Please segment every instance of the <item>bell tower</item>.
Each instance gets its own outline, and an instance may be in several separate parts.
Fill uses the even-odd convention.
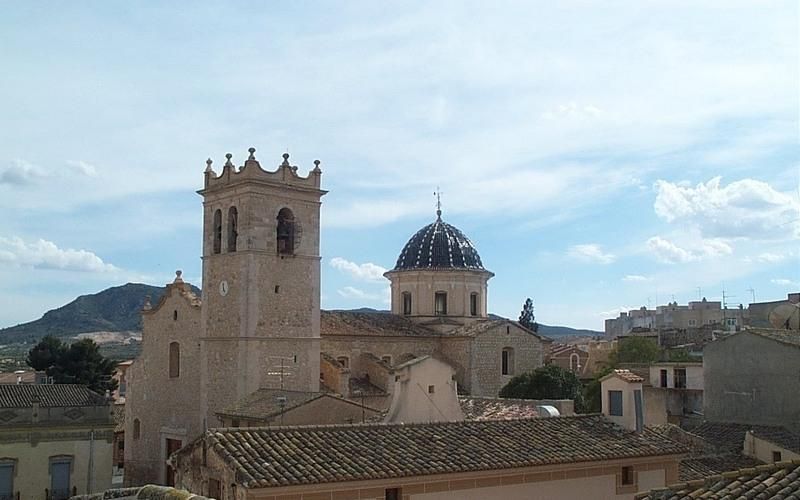
[[[320,319],[320,198],[327,192],[320,189],[321,173],[318,159],[306,178],[297,174],[298,167],[290,165],[288,152],[275,172],[263,170],[255,157],[255,148],[250,148],[248,157],[241,168],[234,166],[230,152],[219,176],[212,168],[212,159],[207,160],[204,188],[198,192],[204,199],[203,233],[202,350],[201,372],[204,409],[210,426],[217,422],[213,413],[260,388],[280,388],[309,391],[319,391]]]

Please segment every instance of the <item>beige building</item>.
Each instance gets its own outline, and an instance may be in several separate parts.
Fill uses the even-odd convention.
[[[503,498],[509,500],[599,498],[608,499],[631,499],[636,492],[666,485],[678,480],[678,464],[686,448],[648,429],[640,433],[624,430],[597,415],[530,419],[400,424],[224,429],[211,430],[170,458],[176,469],[178,485],[194,493],[225,499],[302,500],[407,499],[411,500]]]
[[[642,388],[643,378],[626,369],[616,369],[600,379],[601,384],[602,414],[616,424],[624,428],[639,431],[644,428],[644,410]]]
[[[114,426],[108,399],[81,385],[59,384],[26,385],[22,384],[0,384],[0,498],[62,500],[74,495],[103,491],[111,487],[112,471],[112,442]]]
[[[384,421],[393,423],[398,422],[416,423],[465,420],[458,398],[455,372],[451,366],[429,356],[423,356],[409,361],[394,368],[395,380],[392,401]]]
[[[453,368],[458,389],[473,396],[494,396],[515,375],[542,365],[548,340],[510,320],[487,317],[487,283],[493,273],[485,270],[473,245],[458,229],[442,221],[440,210],[435,221],[415,233],[403,249],[394,269],[386,273],[392,288],[392,314],[320,313],[320,231],[321,173],[318,160],[306,178],[299,175],[286,153],[276,171],[263,171],[252,149],[242,168],[233,165],[230,153],[219,175],[208,160],[203,188],[198,192],[204,198],[202,300],[194,295],[179,273],[158,304],[144,304],[142,353],[126,371],[125,483],[133,486],[146,483],[173,484],[174,472],[166,461],[169,455],[209,429],[225,424],[230,407],[262,389],[282,390],[316,395],[321,389],[381,410],[387,409],[395,380],[387,378],[393,367],[428,354]],[[352,406],[338,405],[344,413],[321,421],[351,419]]]
[[[741,306],[733,308],[724,307],[720,301],[709,301],[705,298],[698,301],[691,301],[686,305],[678,305],[677,301],[658,307],[654,310],[643,307],[639,309],[620,313],[618,317],[605,320],[605,335],[609,338],[613,338],[639,330],[650,330],[654,331],[669,330],[687,330],[711,327],[718,330],[733,331],[738,331],[749,324],[749,312]]]

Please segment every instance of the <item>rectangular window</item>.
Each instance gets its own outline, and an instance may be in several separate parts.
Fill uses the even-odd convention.
[[[614,416],[623,416],[623,402],[622,391],[616,391],[612,390],[608,392],[609,415]]]
[[[385,490],[385,500],[401,500],[402,498],[401,489],[399,488],[390,488]]]
[[[473,292],[470,296],[470,315],[473,316],[477,316],[478,314],[478,294]]]
[[[501,371],[502,375],[512,375],[511,362],[511,352],[507,349],[502,350],[501,366]]]
[[[0,463],[0,499],[10,499],[14,497],[13,478],[14,480],[14,463],[7,463]]]
[[[210,478],[208,481],[208,494],[209,498],[217,499],[221,499],[221,493],[220,482],[219,480]]]
[[[774,462],[778,462],[782,461],[782,453],[779,451],[773,451],[772,454],[772,461]]]
[[[629,466],[625,467],[622,467],[621,478],[621,484],[627,486],[635,484],[635,478],[633,468]]]
[[[689,319],[688,322],[688,326],[693,327],[694,325],[695,327],[697,323],[696,319]]]
[[[50,465],[51,487],[51,500],[64,500],[72,496],[70,491],[71,481],[70,472],[71,474],[71,459],[65,458],[59,458],[57,459],[51,459]]]
[[[674,387],[678,389],[686,389],[687,380],[686,369],[680,369],[676,368],[674,371]]]
[[[411,313],[412,302],[411,301],[411,294],[408,292],[403,292],[402,296],[403,302],[403,314],[406,315],[410,315]]]
[[[435,292],[435,314],[440,315],[447,315],[447,292]]]
[[[666,388],[668,384],[667,379],[667,370],[665,369],[661,369],[660,372],[660,387],[665,388]]]

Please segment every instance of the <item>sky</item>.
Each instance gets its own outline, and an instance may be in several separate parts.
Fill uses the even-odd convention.
[[[80,295],[129,282],[168,284],[180,268],[187,280],[201,286],[201,189],[206,157],[221,165],[228,151],[240,166],[252,145],[263,168],[274,169],[287,151],[303,176],[321,159],[323,189],[321,259],[323,308],[388,308],[388,283],[381,274],[392,268],[405,242],[421,227],[435,220],[435,189],[442,190],[443,219],[466,233],[495,277],[489,283],[489,311],[516,319],[527,296],[534,300],[536,319],[542,323],[603,330],[603,320],[627,309],[723,296],[731,306],[784,298],[800,288],[800,16],[796,1],[630,1],[488,2],[7,2],[0,16],[0,211],[0,328],[32,320]]]

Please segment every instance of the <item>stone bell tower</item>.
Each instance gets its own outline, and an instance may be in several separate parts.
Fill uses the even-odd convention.
[[[263,170],[254,155],[255,149],[249,148],[250,155],[239,169],[232,162],[230,153],[219,175],[212,169],[212,159],[207,160],[204,188],[198,192],[204,199],[203,245],[202,340],[201,372],[204,409],[209,427],[218,424],[213,413],[260,388],[281,388],[310,391],[319,390],[320,318],[320,198],[327,192],[320,189],[321,173],[318,160],[307,177],[298,176],[297,167],[290,164],[288,154],[283,154],[283,161],[274,172]]]

